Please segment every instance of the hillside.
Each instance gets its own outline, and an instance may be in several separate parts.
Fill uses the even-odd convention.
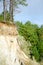
[[[19,37],[17,29],[15,24],[12,24],[0,23],[0,65],[39,65],[34,59],[34,61],[27,57],[25,53],[24,53],[20,47],[19,42],[21,42],[20,40],[18,43],[18,35]]]

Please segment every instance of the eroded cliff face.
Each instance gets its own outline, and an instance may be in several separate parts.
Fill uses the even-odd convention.
[[[19,45],[18,38],[18,34],[16,26],[13,24],[8,25],[5,23],[0,23],[0,65],[39,65],[39,64],[29,59],[21,49]]]

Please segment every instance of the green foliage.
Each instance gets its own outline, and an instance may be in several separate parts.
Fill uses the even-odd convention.
[[[6,21],[9,21],[10,19],[10,15],[8,11],[6,13],[7,16]],[[3,11],[0,15],[0,21],[3,21],[4,20],[3,15],[4,17],[3,13],[4,13]]]
[[[40,41],[39,46],[40,56],[43,57],[43,41]]]
[[[43,24],[39,29],[38,25],[34,24],[34,25],[29,21],[28,21],[24,24],[20,22],[16,22],[16,23],[18,30],[19,34],[23,36],[25,39],[25,40],[29,42],[29,40],[31,44],[30,51],[31,51],[33,56],[34,56],[37,61],[39,61],[43,56]],[[28,56],[28,51],[27,54]],[[29,46],[29,43],[28,44]],[[27,48],[28,48],[28,47],[27,46]]]
[[[39,28],[38,32],[39,36],[39,40],[38,47],[41,59],[43,59],[43,25]]]
[[[32,46],[31,49],[32,53],[36,60],[37,61],[41,60],[40,59],[40,56],[39,51],[38,51],[36,46]]]
[[[0,21],[3,21],[3,14],[0,14]]]
[[[28,4],[27,5],[26,0],[16,0],[18,1],[14,0],[14,5],[17,9],[18,5],[23,5],[27,6]]]

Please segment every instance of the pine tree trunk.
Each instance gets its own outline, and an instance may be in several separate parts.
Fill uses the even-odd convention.
[[[10,0],[10,6],[9,10],[10,14],[10,21],[13,22],[13,0]]]
[[[4,22],[6,22],[6,10],[7,12],[6,4],[6,0],[3,0],[3,5],[4,17]]]

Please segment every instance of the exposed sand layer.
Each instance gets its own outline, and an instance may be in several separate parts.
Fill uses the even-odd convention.
[[[40,65],[35,61],[33,61],[26,56],[24,52],[20,49],[19,42],[17,41],[18,37],[18,34],[16,26],[12,24],[10,25],[5,24],[7,23],[0,23],[0,65]]]
[[[0,23],[0,36],[1,34],[4,35],[15,35],[13,36],[18,35],[17,29],[15,24],[12,24]]]

